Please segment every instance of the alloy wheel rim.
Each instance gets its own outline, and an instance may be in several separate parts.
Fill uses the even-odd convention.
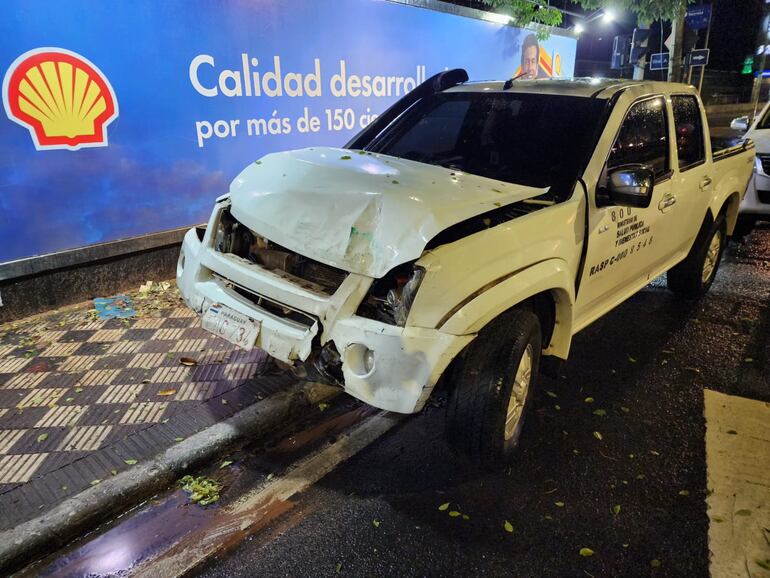
[[[708,283],[715,271],[721,248],[721,231],[717,231],[714,235],[709,246],[704,263],[702,274],[702,283]]]
[[[528,344],[521,358],[515,375],[507,410],[505,424],[504,439],[507,441],[513,438],[514,434],[521,419],[532,377],[533,351],[532,345]]]

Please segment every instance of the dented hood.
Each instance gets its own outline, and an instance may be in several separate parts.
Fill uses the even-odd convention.
[[[231,214],[254,232],[306,257],[352,272],[378,278],[397,265],[419,258],[430,239],[449,226],[492,209],[544,194],[547,190],[506,183],[445,168],[383,155],[333,148],[310,148],[268,155],[247,167],[230,186]]]

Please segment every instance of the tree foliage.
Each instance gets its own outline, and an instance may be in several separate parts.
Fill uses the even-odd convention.
[[[611,8],[617,10],[628,10],[636,14],[639,22],[648,24],[656,20],[673,20],[683,8],[695,0],[574,0],[585,9]],[[527,26],[533,24],[540,24],[552,26],[559,26],[562,21],[562,14],[557,8],[539,4],[529,0],[482,0],[491,8],[503,14],[509,15],[516,26]]]

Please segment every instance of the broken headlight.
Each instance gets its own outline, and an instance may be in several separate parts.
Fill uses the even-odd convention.
[[[382,278],[375,281],[370,290],[359,307],[358,315],[386,323],[403,327],[406,321],[420,285],[425,275],[425,269],[408,262],[395,268]]]

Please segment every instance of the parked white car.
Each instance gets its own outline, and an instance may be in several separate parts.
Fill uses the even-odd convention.
[[[751,123],[748,116],[738,117],[731,122],[731,129],[745,131],[744,138],[749,138],[754,141],[756,148],[756,155],[754,171],[748,184],[745,196],[740,208],[738,221],[735,233],[735,237],[742,237],[749,233],[759,221],[770,221],[770,103],[769,101]]]
[[[207,227],[190,230],[184,240],[178,267],[178,283],[185,301],[202,316],[204,327],[243,347],[258,346],[299,376],[339,384],[352,395],[376,407],[403,413],[419,412],[441,378],[449,385],[448,434],[454,445],[487,465],[506,461],[517,444],[542,360],[566,360],[574,335],[668,270],[669,288],[690,299],[704,295],[714,279],[727,236],[732,233],[753,163],[753,146],[748,140],[727,150],[713,151],[702,105],[696,91],[682,84],[585,79],[468,83],[465,71],[454,69],[433,77],[403,98],[343,148],[321,147],[271,154],[246,167],[215,206]]]

